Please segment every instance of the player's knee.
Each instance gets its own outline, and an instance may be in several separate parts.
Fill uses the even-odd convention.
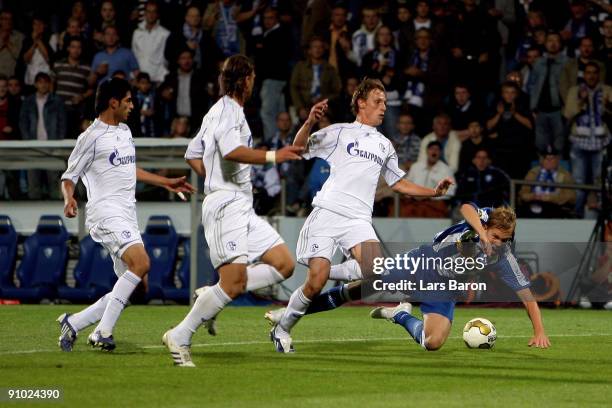
[[[244,293],[246,290],[247,279],[246,274],[243,276],[238,276],[231,280],[228,285],[223,285],[225,286],[224,290],[229,297],[233,299]]]
[[[289,257],[285,259],[279,259],[279,261],[275,263],[277,265],[273,265],[278,272],[286,279],[292,276],[293,273],[295,268],[295,262]]]
[[[148,256],[144,256],[140,258],[135,262],[134,262],[130,269],[133,273],[141,277],[142,277],[147,274],[150,268],[150,260]]]
[[[432,335],[427,337],[426,338],[424,344],[426,350],[429,351],[435,351],[440,349],[444,344],[446,339],[442,336],[436,335]]]

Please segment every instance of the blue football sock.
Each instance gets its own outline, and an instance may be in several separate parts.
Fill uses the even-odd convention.
[[[330,289],[328,291],[324,292],[313,298],[311,303],[305,313],[306,314],[310,314],[332,310],[342,305],[348,301],[348,297],[345,293],[344,287],[347,285],[341,285]]]
[[[393,318],[393,322],[402,326],[405,328],[418,344],[422,344],[423,325],[423,321],[404,311],[403,311],[396,314]]]

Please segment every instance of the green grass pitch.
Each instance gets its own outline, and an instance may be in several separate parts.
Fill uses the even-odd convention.
[[[277,355],[268,339],[269,327],[263,319],[264,308],[230,307],[223,311],[218,320],[219,335],[211,338],[203,329],[194,336],[193,356],[197,369],[173,368],[170,356],[161,345],[161,335],[169,326],[178,322],[187,311],[187,307],[169,306],[134,306],[125,311],[115,331],[117,349],[111,353],[92,350],[85,344],[89,330],[82,332],[73,353],[61,353],[57,347],[58,326],[54,319],[63,311],[77,312],[79,306],[2,306],[0,312],[0,387],[63,387],[63,401],[48,406],[147,407],[409,407],[433,406],[487,407],[612,406],[612,313],[604,311],[543,310],[543,318],[553,346],[547,350],[527,348],[531,327],[524,310],[458,308],[451,337],[439,352],[427,352],[419,348],[401,327],[368,317],[369,307],[349,307],[304,318],[294,332],[296,355]],[[495,323],[499,336],[494,350],[468,350],[461,339],[461,328],[472,317],[486,317]],[[7,406],[44,406],[48,403],[3,403]]]

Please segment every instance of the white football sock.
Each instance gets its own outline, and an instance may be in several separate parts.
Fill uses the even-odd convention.
[[[272,266],[268,264],[258,264],[254,265],[247,266],[247,278],[246,291],[250,291],[266,287],[275,284],[284,280],[284,277]]]
[[[128,270],[116,282],[111,293],[105,310],[95,331],[100,331],[105,336],[112,334],[115,325],[121,313],[125,307],[132,293],[141,281],[141,278]]]
[[[356,259],[352,259],[336,265],[331,266],[329,278],[332,280],[345,281],[351,281],[361,279],[363,278],[361,269],[359,264]]]
[[[202,295],[198,296],[192,308],[186,316],[171,332],[172,337],[179,345],[190,345],[192,336],[198,328],[204,322],[214,317],[232,300],[217,283],[205,291]]]
[[[77,332],[97,322],[101,319],[111,296],[111,292],[109,292],[93,304],[79,312],[69,316],[68,321]]]
[[[289,333],[299,320],[304,315],[312,300],[306,297],[303,292],[303,286],[302,286],[295,291],[294,291],[290,298],[285,311],[277,327],[277,334],[284,335]]]

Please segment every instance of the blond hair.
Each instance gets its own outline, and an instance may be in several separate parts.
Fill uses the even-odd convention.
[[[514,232],[516,225],[516,214],[513,208],[506,206],[494,208],[490,215],[487,225],[490,228],[497,228],[504,231],[509,231]]]

